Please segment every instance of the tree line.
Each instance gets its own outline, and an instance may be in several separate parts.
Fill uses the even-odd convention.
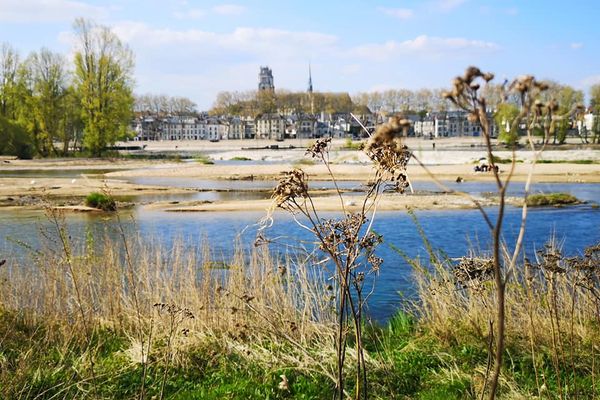
[[[66,155],[74,149],[84,149],[90,156],[101,156],[107,147],[127,135],[133,108],[133,74],[134,58],[132,52],[109,28],[84,19],[77,19],[73,26],[76,45],[73,61],[69,62],[64,55],[43,48],[22,59],[18,51],[8,44],[3,42],[0,51],[0,154],[11,154],[21,157]]]
[[[69,61],[64,55],[43,48],[22,58],[18,51],[7,43],[0,44],[0,154],[10,154],[22,157],[66,155],[75,150],[81,150],[92,156],[101,156],[109,146],[130,134],[129,127],[134,114],[161,117],[172,115],[197,115],[196,103],[186,98],[147,94],[138,96],[133,95],[134,54],[109,28],[84,19],[77,19],[72,26],[76,43],[73,60]],[[383,91],[362,92],[351,96],[347,93],[268,91],[222,92],[218,94],[210,113],[214,115],[234,115],[255,117],[265,113],[303,114],[336,113],[348,113],[385,115],[400,112],[424,115],[429,112],[452,110],[453,105],[442,98],[442,89],[390,89]],[[549,89],[544,96],[556,100],[561,120],[554,134],[554,142],[562,143],[574,116],[580,117],[584,98],[583,91],[551,81],[546,81]],[[519,104],[519,98],[509,99],[508,105],[501,106],[503,89],[501,85],[488,85],[484,88],[489,107],[496,111],[496,120],[500,121],[513,115]],[[600,115],[600,84],[591,87],[588,107],[596,115]],[[509,142],[518,137],[518,132],[505,132],[500,124],[502,138]],[[592,140],[597,140],[600,129],[600,118],[596,118]]]

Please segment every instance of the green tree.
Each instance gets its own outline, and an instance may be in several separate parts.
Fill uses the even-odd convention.
[[[84,132],[83,145],[93,156],[100,156],[106,147],[127,135],[132,113],[134,99],[132,93],[133,54],[108,27],[98,25],[93,22],[82,19],[76,19],[74,27],[78,40],[79,48],[75,55],[75,84],[82,108],[82,117],[84,124]]]
[[[545,101],[555,100],[558,104],[558,109],[556,113],[557,120],[555,124],[555,128],[553,134],[553,144],[563,144],[566,140],[567,135],[571,127],[571,122],[578,106],[582,104],[584,96],[583,92],[567,85],[563,85],[553,81],[544,81],[550,87],[541,98]]]
[[[20,66],[19,57],[18,53],[7,43],[2,43],[0,47],[0,116],[10,119],[16,119],[16,111],[17,107],[16,90],[19,66]]]
[[[63,154],[67,148],[69,136],[65,135],[68,115],[66,111],[68,104],[67,100],[68,92],[68,77],[65,60],[62,55],[54,53],[46,49],[42,49],[39,53],[34,53],[28,58],[27,66],[30,71],[32,94],[30,103],[31,113],[31,118],[35,118],[37,127],[35,140],[38,153],[44,156],[58,153],[54,146],[54,141],[62,141],[67,146],[63,148]]]
[[[596,114],[600,114],[600,84],[596,84],[590,87],[590,107],[593,113]]]
[[[594,84],[590,89],[590,110],[593,116],[592,117],[591,129],[592,133],[592,143],[596,143],[600,142],[600,84]]]
[[[22,158],[31,158],[32,154],[32,147],[29,136],[25,128],[15,122],[1,116],[0,117],[0,154],[5,155],[13,155]]]
[[[511,145],[517,144],[519,139],[518,132],[518,124],[514,124],[515,119],[519,117],[519,110],[516,105],[508,103],[501,103],[498,107],[494,115],[494,120],[499,129],[499,140],[506,144]]]

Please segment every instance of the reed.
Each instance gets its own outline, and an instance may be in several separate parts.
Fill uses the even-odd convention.
[[[552,398],[587,398],[595,393],[595,388],[578,386],[578,381],[587,378],[592,383],[596,381],[597,345],[600,335],[600,321],[598,315],[600,308],[600,243],[585,250],[581,256],[565,257],[555,240],[551,240],[544,248],[537,252],[534,260],[523,259],[506,288],[506,340],[509,344],[507,353],[526,361],[522,368],[532,370],[536,383],[536,396],[544,397],[553,392]],[[493,283],[493,267],[491,256],[484,254],[474,254],[453,260],[435,253],[428,263],[424,260],[413,260],[414,274],[419,294],[419,302],[415,305],[421,326],[447,344],[482,343],[493,340],[489,333],[489,317],[493,312],[497,296]],[[504,366],[502,379],[506,390],[506,382],[516,373],[514,364]],[[485,380],[486,370],[480,370],[481,382]],[[476,391],[481,393],[483,388]]]
[[[331,287],[325,282],[321,271],[303,263],[302,259],[274,254],[264,246],[245,251],[241,243],[234,244],[235,250],[231,261],[214,259],[207,241],[200,245],[199,250],[192,250],[181,240],[168,247],[135,237],[108,235],[99,239],[75,240],[61,215],[52,211],[56,223],[42,233],[42,247],[31,255],[30,262],[0,270],[0,312],[16,313],[20,321],[30,327],[49,326],[41,342],[63,342],[66,349],[73,344],[85,347],[86,365],[93,367],[90,374],[81,371],[81,385],[90,387],[103,378],[93,375],[98,332],[108,330],[130,339],[124,352],[133,364],[159,363],[164,366],[160,398],[171,368],[178,368],[195,348],[214,345],[262,365],[285,367],[322,375],[334,380],[335,356],[333,351],[335,315],[332,305]],[[145,378],[138,381],[138,397],[143,397]],[[66,240],[63,245],[56,237]]]

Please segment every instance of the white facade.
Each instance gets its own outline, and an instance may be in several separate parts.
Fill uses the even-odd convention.
[[[228,125],[220,121],[216,118],[210,118],[206,120],[206,139],[213,142],[222,140],[227,139],[228,135]]]
[[[278,114],[264,114],[256,120],[256,137],[260,139],[283,140],[285,132],[285,119]]]
[[[194,118],[187,118],[173,117],[163,121],[162,131],[160,136],[162,140],[203,140],[206,136],[206,126],[205,122]]]

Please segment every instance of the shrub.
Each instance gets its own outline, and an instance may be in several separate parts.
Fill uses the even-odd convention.
[[[14,122],[1,117],[0,118],[0,155],[13,155],[23,159],[30,159],[32,156],[32,148],[31,141],[25,129],[21,126]]]
[[[94,192],[88,195],[85,200],[86,206],[96,208],[105,211],[116,211],[117,209],[115,200],[110,196],[102,193]]]
[[[528,206],[544,206],[555,205],[576,204],[580,202],[576,197],[570,194],[566,193],[552,193],[548,194],[537,194],[529,196],[526,201]]]
[[[208,157],[204,155],[199,155],[195,157],[194,156],[194,160],[199,163],[206,165],[211,165],[215,163]]]

